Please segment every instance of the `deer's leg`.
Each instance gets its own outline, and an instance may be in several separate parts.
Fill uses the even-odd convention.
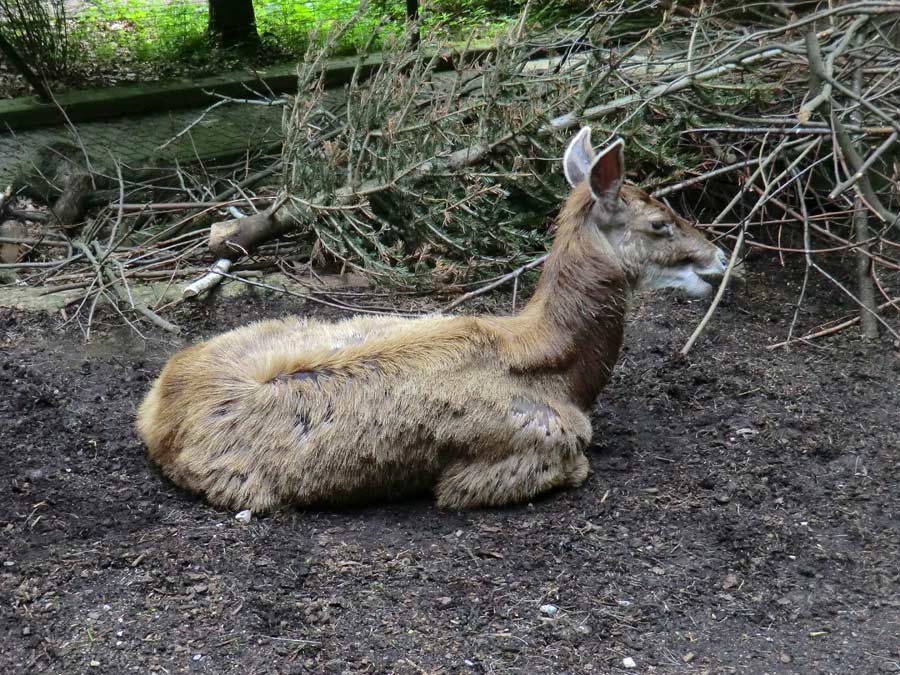
[[[523,395],[512,399],[506,416],[498,421],[496,428],[481,427],[479,434],[493,436],[494,442],[488,444],[489,451],[483,454],[476,451],[451,463],[444,471],[435,489],[439,507],[456,508],[500,505],[528,500],[541,493],[555,488],[581,485],[588,475],[589,464],[582,450],[589,442],[591,435],[590,421],[587,415],[574,407],[535,400]]]
[[[588,476],[589,468],[588,461],[582,451],[550,453],[532,451],[512,454],[496,461],[470,460],[460,460],[448,466],[435,489],[439,507],[457,509],[501,505],[526,501],[537,495],[555,488],[581,485]]]
[[[460,434],[458,444],[468,449],[465,455],[459,456],[444,469],[435,488],[438,505],[443,508],[461,508],[499,505],[525,501],[554,488],[581,485],[587,478],[589,467],[583,451],[591,439],[591,419],[575,406],[558,401],[543,400],[524,392],[507,401],[504,415],[468,423],[467,430],[470,435],[473,423],[478,430],[476,439]]]

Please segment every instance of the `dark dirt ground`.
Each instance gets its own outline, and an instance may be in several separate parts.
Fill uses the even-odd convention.
[[[617,372],[597,404],[591,476],[585,486],[518,507],[460,513],[438,511],[430,498],[346,511],[285,511],[244,524],[174,488],[149,463],[132,427],[136,406],[165,360],[179,345],[255,319],[297,312],[335,315],[293,300],[251,293],[229,301],[183,308],[175,319],[189,329],[181,341],[157,334],[145,342],[122,328],[95,326],[96,337],[86,345],[77,329],[58,330],[58,318],[0,310],[0,482],[0,628],[2,673],[579,673],[900,673],[900,352],[890,341],[867,344],[850,332],[791,351],[766,351],[765,346],[784,337],[798,287],[751,273],[748,284],[732,292],[689,359],[673,359],[705,307],[665,293],[640,301]],[[803,316],[838,316],[845,309],[832,293],[815,288]],[[540,609],[546,603],[559,607],[553,618]]]

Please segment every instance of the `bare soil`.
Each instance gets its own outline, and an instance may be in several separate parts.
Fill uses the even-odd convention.
[[[517,507],[459,513],[438,511],[430,498],[350,510],[284,511],[243,524],[172,486],[149,463],[132,427],[136,406],[167,357],[180,345],[256,319],[298,312],[337,317],[331,310],[258,293],[184,309],[174,318],[188,329],[182,340],[151,332],[146,342],[123,328],[94,326],[96,338],[85,345],[77,328],[58,328],[59,318],[0,310],[0,531],[0,673],[612,673],[900,673],[900,354],[893,343],[864,343],[851,332],[791,351],[764,349],[784,336],[797,294],[796,284],[767,284],[753,275],[729,297],[688,359],[674,357],[705,307],[667,294],[644,299],[636,309],[616,375],[597,403],[591,476],[585,486]],[[844,311],[831,292],[815,287],[802,315],[834,316]]]

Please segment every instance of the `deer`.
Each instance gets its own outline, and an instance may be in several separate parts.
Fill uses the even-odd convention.
[[[492,507],[528,501],[549,490],[580,486],[590,473],[586,451],[592,438],[591,409],[611,374],[621,349],[629,299],[634,291],[673,287],[699,298],[711,292],[709,280],[724,275],[726,255],[689,222],[638,188],[625,184],[624,142],[620,139],[595,154],[587,126],[570,141],[563,156],[563,172],[572,189],[559,214],[554,241],[531,299],[513,316],[428,315],[420,317],[362,315],[331,323],[297,316],[249,324],[182,350],[170,358],[139,408],[136,425],[151,458],[170,480],[218,507],[265,512],[282,507],[350,506],[397,499],[433,490],[439,509]]]

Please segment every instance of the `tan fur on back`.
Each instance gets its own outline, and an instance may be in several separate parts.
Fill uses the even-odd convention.
[[[528,377],[498,377],[497,351],[501,338],[477,319],[440,317],[412,320],[396,317],[364,317],[331,324],[296,319],[262,322],[228,333],[173,357],[139,410],[138,428],[153,458],[176,484],[204,494],[213,504],[262,511],[288,502],[348,504],[396,498],[431,488],[452,464],[477,459],[489,462],[509,457],[511,447],[531,449],[534,457],[508,460],[503,474],[520,472],[526,483],[511,493],[500,485],[491,493],[470,494],[464,482],[446,493],[445,506],[465,506],[467,501],[498,504],[528,497],[530,483],[545,489],[535,457],[543,455],[547,446],[565,446],[574,468],[591,431],[586,416],[565,399],[564,387],[558,377],[543,390],[553,412],[553,427],[534,426],[510,413],[510,401],[534,399],[534,386]],[[321,372],[317,380],[291,377],[295,372]],[[584,479],[586,466],[576,478]]]
[[[174,482],[220,506],[263,511],[285,504],[349,504],[391,499],[432,489],[442,507],[496,505],[525,500],[552,488],[583,483],[589,471],[584,451],[592,435],[588,411],[609,377],[621,345],[627,296],[627,276],[607,238],[587,222],[593,200],[585,185],[575,188],[560,216],[555,243],[532,300],[514,317],[357,317],[334,323],[294,318],[251,324],[184,350],[171,358],[139,409],[137,426],[151,457]]]

